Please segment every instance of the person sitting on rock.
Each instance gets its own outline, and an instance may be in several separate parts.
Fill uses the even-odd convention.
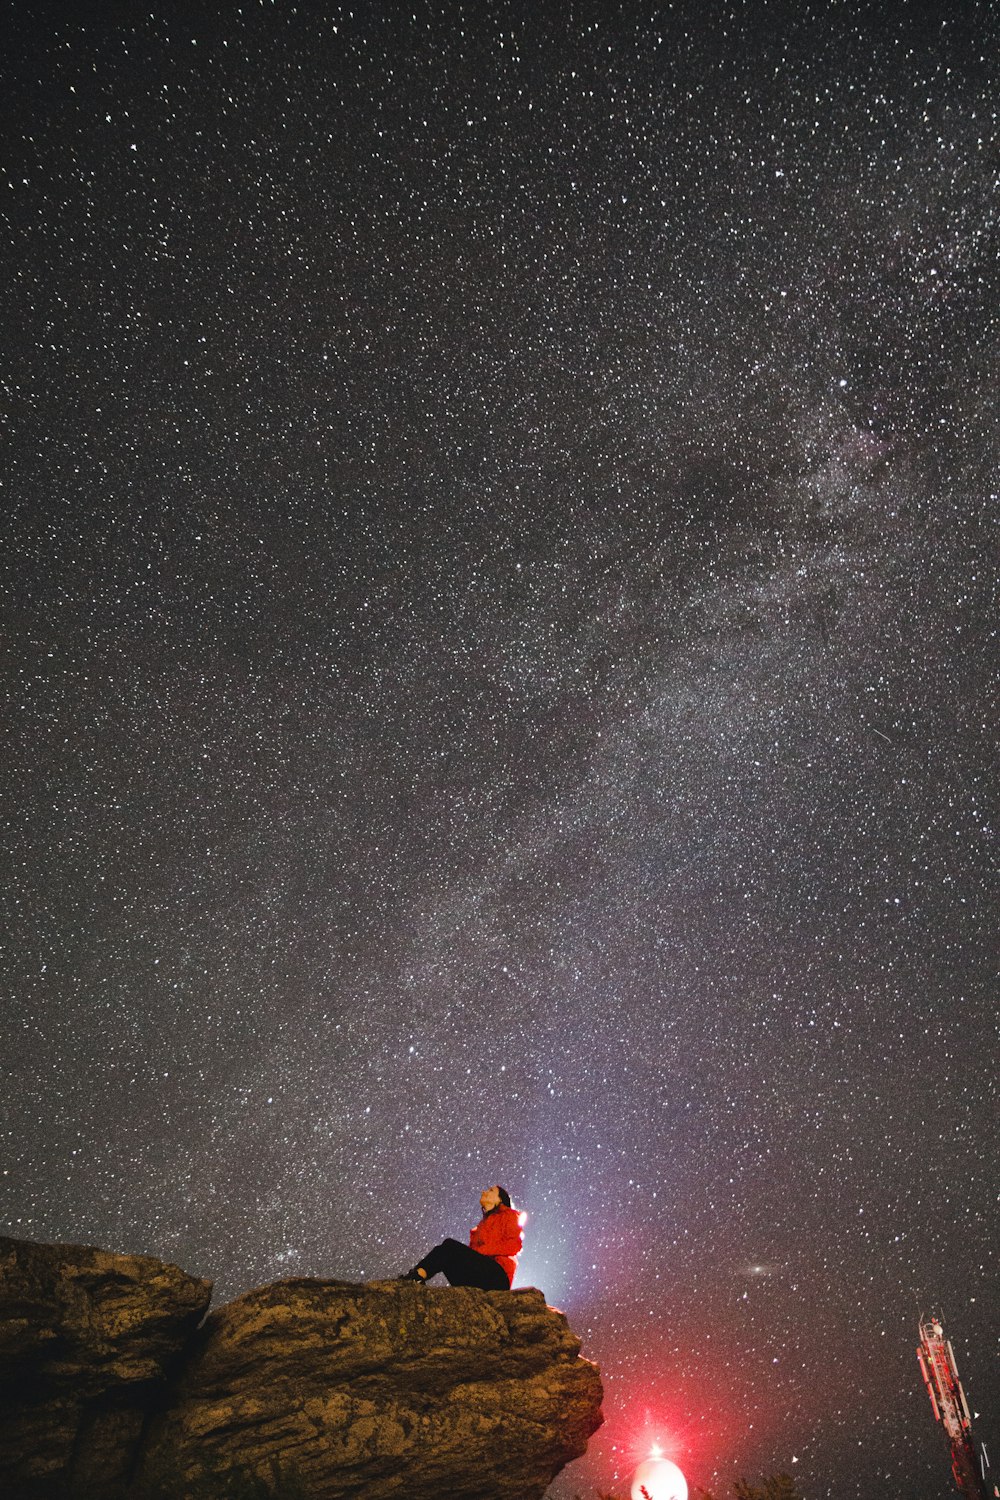
[[[441,1271],[452,1286],[470,1286],[488,1290],[509,1290],[523,1242],[521,1217],[512,1207],[509,1195],[504,1188],[494,1184],[479,1195],[484,1217],[470,1232],[469,1246],[449,1237],[437,1245],[414,1267],[399,1279],[425,1282]]]

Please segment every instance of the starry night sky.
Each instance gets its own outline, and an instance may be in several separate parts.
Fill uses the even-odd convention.
[[[701,1485],[792,1467],[808,1496],[947,1500],[953,1484],[915,1361],[917,1306],[941,1308],[982,1430],[1000,1458],[995,813],[998,294],[997,115],[1000,25],[990,5],[547,4],[163,6],[20,7],[5,46],[0,203],[7,254],[2,365],[3,942],[0,1207],[5,1233],[155,1254],[215,1279],[217,1301],[282,1275],[385,1278],[478,1218],[478,1191],[499,1180],[529,1216],[520,1277],[565,1310],[606,1378],[606,1425],[552,1495],[612,1486],[657,1439]]]

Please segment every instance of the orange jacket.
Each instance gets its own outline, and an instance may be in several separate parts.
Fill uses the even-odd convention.
[[[502,1268],[511,1282],[516,1268],[516,1259],[522,1248],[523,1241],[520,1218],[517,1211],[502,1205],[487,1215],[471,1230],[469,1240],[470,1247],[480,1253],[495,1259]]]

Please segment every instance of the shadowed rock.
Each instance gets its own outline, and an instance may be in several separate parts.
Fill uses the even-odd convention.
[[[212,1314],[198,1330],[210,1286],[149,1258],[0,1240],[0,1383],[2,1394],[0,1492],[28,1500],[52,1496],[147,1500],[228,1494],[234,1476],[282,1477],[288,1493],[321,1499],[405,1497],[409,1500],[539,1500],[557,1471],[582,1452],[601,1420],[598,1367],[579,1357],[579,1341],[537,1290],[487,1292],[395,1282],[362,1284],[293,1279],[250,1292]]]
[[[0,1237],[0,1494],[19,1500],[74,1495],[113,1500],[125,1492],[148,1410],[163,1393],[167,1379],[208,1308],[212,1285],[151,1257],[112,1254],[93,1247],[37,1244]]]

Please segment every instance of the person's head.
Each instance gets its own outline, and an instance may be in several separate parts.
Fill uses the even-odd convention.
[[[484,1190],[480,1196],[480,1203],[484,1214],[488,1214],[500,1206],[511,1207],[511,1198],[505,1189],[497,1184]]]

